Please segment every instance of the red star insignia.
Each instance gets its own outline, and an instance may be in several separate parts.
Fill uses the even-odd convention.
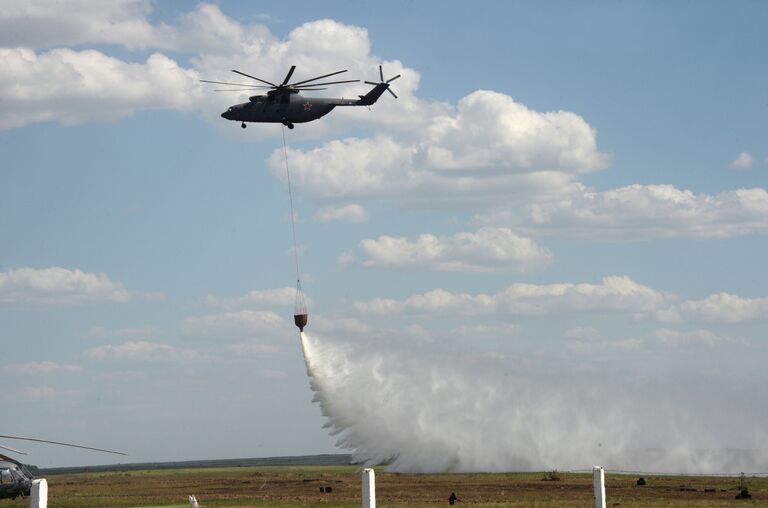
[[[312,106],[313,105],[309,102],[305,103],[303,105],[305,111],[310,110],[311,110]]]

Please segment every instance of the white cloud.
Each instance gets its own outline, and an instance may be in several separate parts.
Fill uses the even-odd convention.
[[[285,287],[283,288],[278,288],[258,290],[254,290],[240,297],[230,298],[219,297],[212,295],[208,295],[205,301],[208,306],[232,309],[257,306],[260,305],[271,305],[288,306],[293,305],[296,295],[296,288]]]
[[[455,206],[472,202],[485,204],[502,202],[514,197],[516,201],[530,202],[545,197],[567,196],[581,188],[574,180],[576,175],[606,167],[606,156],[597,151],[594,132],[581,117],[567,112],[543,113],[531,111],[501,93],[477,92],[465,99],[470,105],[478,102],[484,109],[495,110],[491,118],[480,119],[464,113],[467,104],[461,102],[457,113],[441,114],[428,119],[434,127],[411,133],[399,131],[408,141],[384,135],[369,139],[350,138],[332,141],[318,148],[307,150],[289,150],[292,180],[299,192],[316,200],[351,200],[387,197],[406,202],[429,202],[429,206]],[[281,151],[277,149],[268,160],[276,178],[285,179]],[[505,124],[501,132],[487,128],[487,122]]]
[[[83,370],[79,365],[65,364],[49,361],[43,361],[39,362],[33,362],[21,364],[8,364],[3,369],[15,374],[26,375],[40,375],[59,374],[78,373]]]
[[[151,41],[153,29],[146,19],[151,9],[148,0],[117,0],[106,2],[98,0],[69,0],[65,2],[58,2],[47,0],[26,0],[22,2],[11,0],[1,0],[0,5],[0,46],[21,46],[33,48],[46,48],[58,45],[74,45],[88,43],[120,44],[130,47],[142,47]]]
[[[632,185],[603,192],[583,191],[566,199],[546,201],[530,205],[523,209],[507,209],[476,216],[478,224],[512,225],[529,234],[553,234],[612,241],[630,241],[654,238],[676,238],[682,236],[700,238],[722,238],[768,232],[768,190],[757,188],[725,191],[715,195],[695,194],[689,190],[680,190],[670,185]]]
[[[677,331],[666,329],[661,329],[653,333],[660,343],[667,345],[675,346],[696,345],[703,344],[711,347],[726,344],[741,344],[743,345],[747,343],[744,339],[734,338],[726,336],[718,335],[708,330]]]
[[[747,152],[740,152],[736,159],[730,163],[730,169],[750,169],[754,163],[754,159],[752,155]]]
[[[431,314],[472,315],[497,313],[517,315],[544,315],[556,312],[566,312],[583,311],[587,312],[618,311],[639,314],[657,310],[670,298],[651,288],[637,283],[628,277],[604,277],[601,284],[579,283],[581,284],[565,283],[543,285],[516,283],[493,295],[482,294],[452,293],[443,289],[438,289],[408,297],[401,301],[390,299],[376,299],[355,303],[354,308],[360,312],[381,315],[392,315],[406,312]]]
[[[119,283],[111,281],[107,275],[103,273],[98,274],[85,272],[58,267],[39,269],[25,267],[11,270],[7,272],[0,272],[0,304],[76,305],[91,301],[108,301],[125,302],[132,299],[133,295]]]
[[[413,242],[404,237],[381,236],[377,239],[369,239],[361,241],[361,247],[367,258],[362,263],[364,267],[447,271],[483,272],[510,269],[523,272],[543,266],[551,262],[552,254],[546,249],[539,246],[531,239],[519,236],[507,228],[498,228],[486,227],[474,232],[460,232],[451,237],[422,234]]]
[[[330,206],[324,207],[314,214],[314,219],[319,222],[325,222],[338,221],[362,223],[368,221],[368,215],[365,208],[357,204],[350,204],[337,207]]]
[[[465,170],[469,169],[517,172],[529,172],[539,170],[555,170],[571,173],[589,172],[605,167],[608,158],[597,150],[594,130],[579,116],[567,111],[545,112],[532,111],[505,94],[484,90],[478,90],[461,99],[453,113],[434,118],[422,141],[425,161],[428,166],[440,170]]]
[[[354,265],[356,261],[356,257],[350,251],[345,251],[338,255],[336,262],[341,267],[348,267]]]
[[[117,345],[104,345],[95,347],[86,351],[86,356],[99,360],[135,360],[139,361],[172,360],[191,360],[200,358],[200,354],[196,351],[188,349],[178,348],[165,344],[140,340],[138,341],[130,340]]]
[[[198,335],[225,338],[232,336],[238,336],[260,334],[267,332],[272,333],[283,330],[292,325],[273,311],[241,310],[226,313],[187,317],[181,322],[181,327],[184,332],[191,335]]]
[[[764,320],[768,319],[768,297],[758,298],[745,298],[727,293],[717,293],[709,296],[702,300],[690,300],[658,311],[657,316],[661,321],[674,322],[686,321],[684,322],[697,321],[727,323],[740,323],[749,321]]]
[[[56,121],[69,125],[92,121],[111,121],[133,114],[136,110],[161,108],[190,109],[201,100],[202,92],[196,71],[182,69],[176,62],[159,53],[151,54],[144,63],[128,63],[94,50],[75,51],[70,49],[55,49],[42,53],[23,48],[0,48],[0,128],[11,128],[44,121]]]

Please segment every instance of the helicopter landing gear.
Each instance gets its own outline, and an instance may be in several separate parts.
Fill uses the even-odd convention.
[[[294,124],[291,122],[284,119],[283,119],[281,123],[290,129],[292,129],[294,128]]]
[[[241,124],[241,128],[245,129],[247,126],[245,122],[242,122]]]

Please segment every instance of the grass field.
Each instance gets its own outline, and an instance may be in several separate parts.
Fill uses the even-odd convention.
[[[360,507],[360,470],[352,466],[294,466],[290,467],[250,467],[71,474],[49,476],[49,508],[188,507],[187,496],[194,493],[203,507]],[[376,471],[377,504],[382,507],[423,507],[448,506],[447,497],[454,491],[461,501],[457,506],[554,508],[559,507],[593,507],[592,474],[559,473],[559,481],[544,481],[543,473],[407,475]],[[690,507],[713,508],[739,506],[768,507],[768,478],[747,478],[746,482],[753,499],[748,501],[735,500],[739,479],[716,477],[646,477],[647,485],[638,488],[635,476],[606,475],[608,507]],[[26,499],[0,501],[0,508],[28,506]]]

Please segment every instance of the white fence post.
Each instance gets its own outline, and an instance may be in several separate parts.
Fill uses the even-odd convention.
[[[375,479],[374,469],[370,468],[365,468],[362,473],[362,508],[376,508]]]
[[[34,479],[31,488],[30,505],[29,503],[30,508],[47,508],[48,492],[47,480],[43,478],[44,479]]]
[[[606,508],[605,479],[604,474],[604,470],[602,466],[593,466],[593,473],[594,494],[595,504],[595,508]]]

